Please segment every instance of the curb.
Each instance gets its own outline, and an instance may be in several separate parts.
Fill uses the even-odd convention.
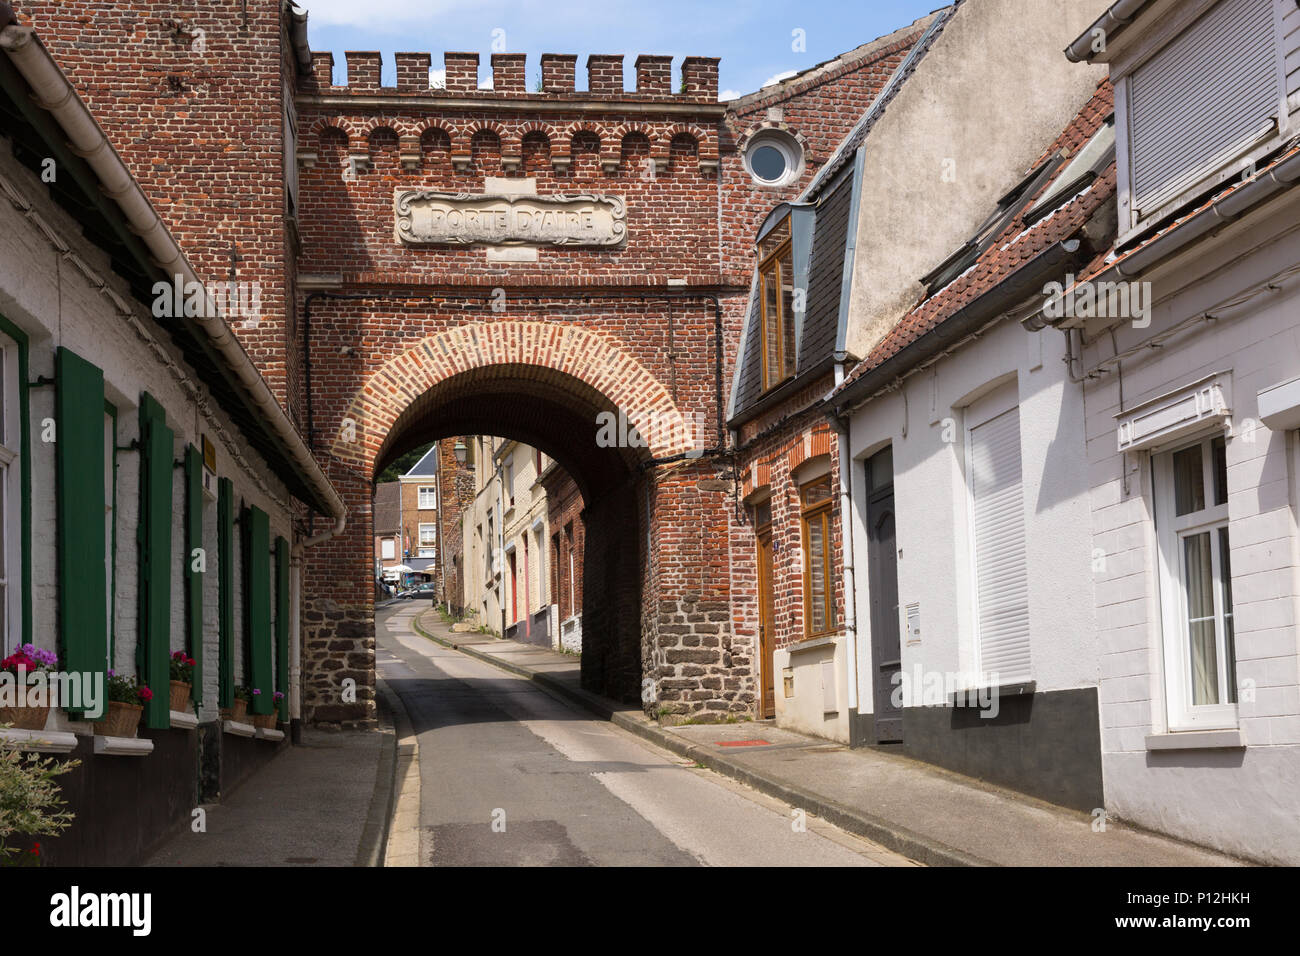
[[[360,867],[382,867],[396,799],[397,735],[389,702],[392,695],[382,680],[376,677],[376,699],[380,730],[387,738],[382,744],[376,776],[376,785],[368,810],[354,865]]]
[[[607,700],[585,691],[579,691],[549,676],[486,654],[469,645],[465,645],[433,635],[420,625],[421,614],[412,618],[412,626],[420,635],[434,642],[529,680],[551,695],[572,703],[662,748],[814,815],[842,829],[929,866],[993,867],[1000,864],[973,855],[844,804],[838,803],[808,790],[780,782],[666,732],[636,711],[617,709]]]

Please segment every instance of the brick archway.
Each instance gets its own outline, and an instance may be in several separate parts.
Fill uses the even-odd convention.
[[[390,433],[408,409],[430,391],[457,376],[496,366],[530,367],[555,372],[595,391],[626,416],[627,424],[643,436],[649,456],[666,457],[689,452],[694,446],[694,433],[667,390],[649,370],[607,338],[579,327],[541,322],[506,321],[467,324],[426,337],[380,366],[354,395],[331,440],[331,453],[341,462],[369,475],[378,461]]]

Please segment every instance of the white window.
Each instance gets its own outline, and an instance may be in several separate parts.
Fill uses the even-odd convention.
[[[419,547],[430,547],[436,544],[436,523],[420,523],[419,528]]]
[[[3,647],[6,654],[22,642],[21,571],[21,453],[20,382],[18,372],[18,345],[11,339],[0,334],[0,456],[0,620],[3,624]]]
[[[418,548],[417,557],[424,558],[431,558],[436,557],[435,549],[431,548]]]
[[[1161,614],[1165,660],[1165,680],[1170,731],[1237,726],[1237,701],[1229,538],[1226,440],[1222,436],[1206,438],[1153,458],[1156,524],[1161,578]]]
[[[981,673],[986,680],[1007,683],[1030,678],[1030,639],[1026,547],[1019,419],[1016,388],[1013,383],[967,408],[967,474],[975,604],[975,645]]]
[[[514,466],[513,455],[504,461],[503,468],[504,495],[507,507],[513,506],[515,502],[514,487]]]
[[[396,547],[394,539],[390,538],[384,538],[381,542],[381,560],[391,560],[396,558]]]
[[[1293,32],[1283,41],[1277,25],[1287,16],[1286,31],[1294,29],[1295,4],[1287,0],[1221,0],[1212,4],[1189,2],[1177,5],[1151,32],[1152,42],[1120,57],[1112,65],[1112,77],[1116,82],[1121,219],[1121,234],[1158,221],[1206,190],[1240,173],[1280,143],[1288,123],[1286,99],[1300,84],[1300,73],[1286,77],[1286,53],[1300,41]]]
[[[418,489],[418,509],[423,510],[429,510],[437,508],[436,486],[420,486]]]

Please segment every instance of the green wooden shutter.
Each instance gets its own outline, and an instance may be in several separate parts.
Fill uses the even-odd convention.
[[[59,627],[63,668],[71,673],[104,674],[108,668],[107,555],[105,508],[104,386],[102,370],[67,349],[59,348],[56,354],[56,436],[57,550]],[[83,707],[68,708],[70,712],[83,713]]]
[[[169,728],[169,689],[173,492],[173,431],[165,423],[165,410],[150,394],[142,393],[140,409],[141,454],[139,535],[140,557],[138,671],[140,681],[153,692],[152,700],[145,704],[144,724],[153,730]]]
[[[203,589],[205,573],[194,570],[195,550],[203,548],[203,491],[202,487],[203,465],[201,453],[194,445],[188,445],[185,454],[185,477],[186,499],[185,514],[186,542],[183,560],[186,600],[186,646],[189,654],[195,661],[192,692],[196,715],[202,700],[203,676]],[[203,564],[206,570],[206,555]]]
[[[290,570],[288,541],[283,537],[277,536],[275,546],[276,611],[275,620],[276,660],[276,674],[275,689],[285,695],[279,705],[279,720],[286,723],[289,719],[289,576]]]
[[[233,484],[229,478],[220,478],[218,489],[219,652],[219,686],[218,705],[223,708],[232,708],[234,697],[234,519]]]
[[[272,663],[270,586],[271,582],[269,522],[268,514],[256,507],[251,507],[245,512],[249,520],[248,537],[249,549],[247,565],[248,571],[248,589],[246,593],[249,629],[249,670],[251,687],[262,692],[251,699],[250,712],[256,714],[269,714],[272,710],[272,693],[274,686]]]

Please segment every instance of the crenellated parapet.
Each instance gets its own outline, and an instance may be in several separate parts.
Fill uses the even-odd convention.
[[[349,51],[345,54],[348,82],[344,85],[334,84],[335,57],[329,52],[312,53],[312,73],[299,81],[302,93],[374,95],[378,94],[415,95],[449,98],[469,96],[486,100],[504,97],[647,100],[717,104],[719,58],[690,56],[681,61],[678,88],[674,89],[670,56],[642,55],[635,60],[636,80],[634,90],[624,90],[622,54],[592,54],[586,59],[587,90],[576,90],[577,56],[545,53],[540,58],[540,80],[528,82],[526,54],[492,53],[490,86],[478,86],[479,54],[472,52],[447,52],[443,54],[444,82],[435,88],[429,80],[434,57],[428,53],[395,53],[396,86],[381,86],[382,56],[376,51]]]

